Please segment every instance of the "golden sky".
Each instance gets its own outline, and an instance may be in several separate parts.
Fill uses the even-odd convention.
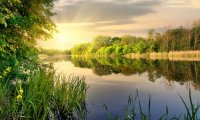
[[[57,26],[58,32],[53,34],[54,38],[47,41],[38,41],[39,46],[46,48],[59,49],[69,49],[75,45],[81,43],[90,42],[95,36],[100,35],[120,36],[125,34],[141,36],[145,36],[148,30],[152,28],[159,32],[163,30],[167,27],[188,26],[195,20],[200,19],[200,0],[60,0],[55,3],[54,11],[58,14],[52,18]]]

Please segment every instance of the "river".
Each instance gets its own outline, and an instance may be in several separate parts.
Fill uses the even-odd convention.
[[[118,116],[122,119],[124,112],[124,108],[127,103],[129,96],[136,97],[136,89],[139,93],[139,97],[143,110],[143,111],[147,113],[148,109],[149,96],[151,96],[151,118],[154,120],[158,119],[161,116],[166,112],[166,106],[169,108],[169,117],[177,116],[185,112],[184,105],[179,96],[179,93],[185,101],[189,104],[189,88],[192,92],[192,99],[194,103],[198,102],[200,98],[200,62],[169,61],[167,60],[135,60],[123,58],[80,58],[76,57],[68,58],[63,57],[59,58],[50,57],[42,61],[47,62],[51,62],[58,73],[62,73],[67,75],[71,75],[86,76],[86,81],[89,87],[87,91],[87,95],[86,99],[88,112],[87,117],[88,120],[104,120],[108,118],[104,105],[105,104],[108,108],[108,110],[113,117]],[[136,112],[140,112],[138,108]],[[137,119],[141,116],[136,116]]]

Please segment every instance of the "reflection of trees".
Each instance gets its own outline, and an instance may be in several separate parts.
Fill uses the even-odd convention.
[[[111,66],[107,65],[102,65],[98,63],[97,64],[96,63],[94,67],[93,65],[93,71],[96,75],[100,76],[113,74],[112,73],[111,68],[112,70]]]
[[[200,67],[200,62],[182,62],[163,60],[154,60],[156,61],[150,60],[134,60],[123,58],[100,58],[96,59],[92,58],[72,58],[72,62],[76,67],[87,68],[92,69],[95,74],[100,76],[105,75],[109,75],[113,73],[116,74],[122,73],[120,74],[127,75],[140,74],[146,72],[148,73],[148,77],[150,81],[154,82],[156,79],[161,77],[162,76],[166,78],[168,82],[168,84],[165,80],[165,85],[171,87],[169,86],[173,86],[173,81],[178,81],[181,85],[187,82],[192,81],[193,86],[196,88],[200,89],[200,75],[199,71]]]
[[[162,80],[162,83],[167,89],[172,90],[174,87],[174,81],[169,81],[165,79],[166,80]]]

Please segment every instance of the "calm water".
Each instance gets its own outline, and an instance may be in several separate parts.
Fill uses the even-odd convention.
[[[144,111],[147,111],[148,105],[149,95],[151,95],[151,111],[153,120],[157,119],[165,112],[166,104],[168,107],[170,116],[178,115],[185,112],[185,108],[178,95],[178,93],[184,98],[187,103],[189,103],[188,92],[190,87],[192,94],[193,100],[196,104],[200,99],[200,62],[185,62],[163,61],[133,60],[122,58],[108,59],[70,58],[48,58],[46,62],[52,62],[58,73],[64,73],[68,75],[72,74],[82,76],[86,76],[86,80],[89,87],[87,94],[87,108],[89,112],[87,116],[87,120],[103,120],[107,119],[106,111],[102,105],[105,104],[107,105],[110,112],[113,116],[123,116],[123,111],[124,107],[127,103],[129,95],[134,97],[136,94],[136,90],[138,90],[141,103]]]

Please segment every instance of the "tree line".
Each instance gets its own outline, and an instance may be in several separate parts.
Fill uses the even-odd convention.
[[[92,69],[93,73],[99,76],[104,76],[114,74],[122,74],[126,76],[130,76],[136,74],[140,74],[147,73],[148,75],[148,79],[153,82],[162,77],[163,77],[167,80],[165,85],[169,85],[175,81],[181,84],[182,85],[187,82],[192,81],[192,85],[193,85],[195,89],[200,89],[200,76],[199,72],[200,68],[200,63],[198,62],[193,62],[183,61],[185,62],[162,60],[155,60],[135,59],[136,60],[129,59],[122,57],[116,57],[115,59],[108,57],[95,59],[97,58],[79,57],[72,57],[72,60],[71,60],[75,67],[86,68]]]
[[[138,37],[130,35],[125,35],[120,37],[102,36],[98,36],[93,39],[92,41],[93,42],[76,45],[71,49],[72,55],[93,55],[93,54],[101,56],[112,55],[124,55],[130,53],[138,53],[159,52],[180,51],[196,50],[200,50],[200,20],[195,20],[197,21],[194,21],[191,27],[185,27],[181,26],[176,28],[169,28],[167,29],[163,32],[156,32],[156,31],[152,29],[148,31],[147,36],[146,38],[142,37]]]

